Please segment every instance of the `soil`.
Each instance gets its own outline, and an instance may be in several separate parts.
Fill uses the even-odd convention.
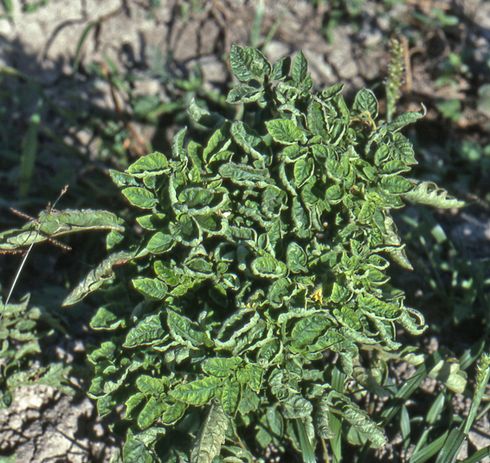
[[[109,461],[111,457],[118,450],[107,436],[107,431],[97,418],[94,405],[89,399],[78,396],[71,396],[61,393],[52,387],[41,385],[34,385],[29,387],[23,387],[16,390],[14,403],[8,408],[0,411],[0,454],[7,455],[15,455],[15,461],[24,463],[39,462],[101,463]]]
[[[475,95],[468,88],[482,86],[488,76],[478,74],[490,36],[490,3],[481,0],[424,2],[409,1],[396,3],[387,15],[380,1],[367,0],[361,14],[349,23],[340,23],[333,29],[330,41],[326,40],[324,28],[329,9],[320,2],[316,8],[312,2],[287,0],[265,1],[215,0],[206,2],[125,0],[50,0],[33,12],[22,12],[23,1],[13,2],[13,17],[0,19],[0,67],[11,67],[35,79],[51,95],[68,104],[75,85],[77,92],[104,108],[114,110],[114,100],[109,85],[84,71],[91,63],[112,61],[122,73],[133,72],[140,76],[135,85],[135,93],[152,94],[163,91],[160,82],[147,71],[157,59],[170,60],[173,66],[185,73],[200,64],[207,87],[218,89],[229,76],[222,58],[234,42],[248,43],[256,7],[263,3],[265,10],[262,26],[262,38],[275,29],[272,40],[265,46],[265,53],[273,60],[302,48],[310,64],[314,81],[322,86],[339,81],[347,82],[347,93],[365,85],[372,86],[382,82],[388,62],[387,37],[395,24],[407,20],[410,8],[431,9],[433,3],[447,12],[456,7],[458,17],[465,18],[466,24],[453,32],[457,40],[473,43],[474,83],[462,79],[453,87],[434,87],[432,78],[434,71],[448,55],[450,38],[436,30],[423,30],[412,52],[410,79],[406,82],[404,103],[407,108],[417,108],[422,100],[429,108],[428,121],[437,117],[434,107],[437,98],[448,97],[464,101],[463,115],[456,124],[455,130],[471,129],[483,137],[490,124],[487,109],[479,106]],[[108,462],[118,449],[104,424],[97,420],[93,403],[88,398],[70,397],[44,385],[18,389],[13,406],[0,412],[0,455],[15,454],[15,461],[26,463],[63,462]],[[477,210],[458,215],[451,233],[471,251],[490,250],[490,213]],[[471,445],[479,449],[490,444],[488,417],[470,436]],[[69,139],[91,150],[90,138],[82,129]],[[398,443],[395,439],[380,457],[382,461],[393,461],[393,449]],[[152,137],[151,128],[136,126],[141,137]],[[462,403],[461,414],[467,412],[467,404]]]

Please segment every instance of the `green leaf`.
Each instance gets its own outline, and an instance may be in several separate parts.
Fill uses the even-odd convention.
[[[146,230],[155,231],[163,226],[166,215],[162,213],[152,213],[154,214],[149,214],[141,216],[136,218],[137,223]]]
[[[246,152],[259,159],[263,156],[256,148],[260,144],[262,140],[260,136],[256,133],[249,127],[241,121],[234,121],[231,127],[231,134],[236,143]]]
[[[376,98],[374,94],[371,90],[365,89],[361,89],[356,95],[354,101],[352,109],[356,112],[361,114],[366,113],[373,119],[377,117],[378,113],[378,103]]]
[[[284,299],[291,295],[291,286],[290,281],[286,278],[279,278],[278,280],[274,281],[270,287],[269,286],[268,297],[269,301],[273,307],[279,307],[283,305]]]
[[[342,92],[344,85],[343,83],[336,83],[322,90],[321,95],[322,99],[327,100],[328,100],[338,95]]]
[[[167,252],[171,250],[175,244],[175,239],[171,235],[161,232],[156,232],[150,239],[146,247],[147,251],[153,254],[162,254]]]
[[[358,300],[359,302],[359,307],[367,314],[372,315],[379,318],[389,320],[395,320],[400,316],[401,312],[401,308],[397,305],[393,303],[389,303],[377,298],[374,295],[365,293],[359,296]]]
[[[180,192],[178,196],[178,202],[185,204],[189,208],[202,208],[211,204],[216,194],[211,190],[205,188],[199,187],[189,187]]]
[[[174,159],[179,160],[185,161],[186,157],[186,153],[184,147],[185,137],[187,132],[187,128],[185,127],[180,130],[176,134],[173,139],[171,148],[172,150],[172,155]]]
[[[321,438],[326,439],[332,439],[334,436],[330,422],[330,410],[328,400],[324,396],[318,404],[318,408],[316,418],[316,428],[318,433]]]
[[[125,405],[125,418],[128,419],[133,419],[134,417],[134,412],[141,404],[145,399],[145,395],[141,393],[135,393],[132,395],[126,400]]]
[[[193,97],[188,106],[187,110],[190,120],[202,128],[214,128],[219,126],[223,124],[225,119],[222,115],[214,112],[209,111],[204,105],[203,100],[200,99],[199,102]],[[184,151],[178,151],[183,155]],[[182,140],[185,135],[186,134],[182,135]]]
[[[167,285],[162,281],[156,278],[143,278],[139,277],[132,280],[132,284],[136,290],[145,296],[156,300],[160,300],[164,299],[168,291]]]
[[[382,429],[369,417],[367,413],[345,395],[332,390],[327,397],[331,407],[334,407],[339,410],[340,409],[344,418],[355,430],[361,434],[368,440],[369,440],[373,448],[379,448],[386,444],[387,439]]]
[[[446,360],[441,359],[429,372],[429,377],[437,379],[442,382],[452,391],[459,394],[463,393],[466,387],[467,381],[467,374],[461,369],[459,364],[455,361],[450,359]]]
[[[264,56],[259,50],[248,47],[241,47],[233,43],[230,53],[230,63],[233,74],[237,79],[243,82],[248,82],[254,79],[261,81],[270,73],[271,69],[270,65]]]
[[[489,458],[490,458],[490,446],[489,446],[482,448],[474,453],[469,457],[463,460],[460,460],[461,463],[480,463],[484,461]]]
[[[327,329],[331,324],[330,320],[324,315],[317,314],[319,315],[311,315],[301,319],[295,325],[291,332],[292,347],[299,350],[303,349],[314,342],[320,335],[324,334]]]
[[[210,402],[210,401],[215,395],[222,382],[222,380],[216,377],[209,376],[204,378],[187,383],[178,385],[176,388],[170,391],[170,396],[176,400],[183,402],[189,405],[198,406],[202,406]]]
[[[294,121],[287,119],[273,119],[275,120],[266,121],[266,127],[268,132],[276,142],[283,144],[306,143],[306,136],[305,132],[294,123]]]
[[[90,321],[90,327],[95,330],[114,330],[125,327],[125,320],[120,318],[115,311],[110,310],[110,307],[100,306],[97,311]]]
[[[190,319],[171,310],[167,310],[167,322],[171,335],[175,340],[183,343],[189,347],[196,348],[208,343],[208,340],[206,334],[199,330],[198,324],[193,323]]]
[[[109,173],[111,178],[115,185],[121,188],[129,186],[137,186],[140,184],[138,179],[133,176],[126,173],[117,171],[109,168]]]
[[[158,396],[164,393],[166,389],[169,384],[169,381],[167,377],[158,378],[147,375],[139,375],[136,381],[136,386],[138,390],[146,395],[153,396],[151,395]]]
[[[291,61],[290,57],[283,57],[274,63],[271,73],[270,80],[281,80],[287,77],[290,69]]]
[[[202,153],[202,160],[207,161],[211,154],[219,152],[224,150],[228,147],[230,143],[229,138],[229,123],[227,123],[217,129],[209,138],[208,142],[205,147]]]
[[[258,409],[260,404],[260,399],[258,395],[248,387],[245,386],[242,391],[242,395],[240,399],[239,410],[242,415],[246,415],[249,413]]]
[[[269,426],[271,433],[278,438],[282,438],[284,431],[284,419],[279,411],[277,406],[272,406],[267,408],[266,416],[267,418],[267,423]]]
[[[131,434],[127,438],[124,444],[123,451],[123,461],[126,463],[154,463],[154,459],[150,451],[146,447],[144,443],[139,440],[135,438]]]
[[[374,154],[374,162],[377,166],[381,165],[389,159],[391,154],[391,151],[389,146],[385,144],[381,144],[377,149]]]
[[[161,401],[154,397],[150,397],[150,398],[138,415],[137,422],[139,428],[143,430],[146,429],[156,422],[160,416],[167,407],[166,403]]]
[[[342,189],[339,185],[333,185],[329,187],[328,187],[325,192],[325,198],[328,202],[332,204],[336,204],[341,201],[344,195],[344,193]]]
[[[130,348],[134,348],[139,346],[150,345],[163,340],[165,333],[163,329],[159,314],[150,315],[141,320],[137,325],[128,331],[126,338],[123,344],[123,347]]]
[[[113,267],[123,265],[129,262],[134,257],[134,253],[125,251],[122,251],[109,256],[105,259],[94,269],[90,271],[87,275],[70,293],[63,301],[62,305],[65,307],[76,304],[82,300],[87,296],[98,289],[107,281],[113,278],[114,274]]]
[[[212,263],[205,259],[200,257],[197,257],[186,260],[185,264],[187,268],[194,272],[203,274],[208,275],[213,273],[213,268]]]
[[[482,400],[487,387],[490,381],[490,354],[486,352],[483,352],[478,362],[475,388],[472,403],[463,429],[465,433],[468,433],[472,427],[478,413],[479,406]]]
[[[238,405],[240,396],[240,392],[241,388],[239,383],[233,380],[226,380],[223,385],[220,392],[220,401],[222,406],[225,413],[232,415],[236,412]]]
[[[22,228],[9,230],[0,233],[0,250],[7,251],[26,248],[33,244],[44,242],[51,238],[55,238],[66,235],[86,231],[113,231],[124,232],[123,221],[114,214],[108,211],[87,209],[77,210],[66,209],[61,211],[56,210],[42,211],[37,219],[27,222]]]
[[[463,443],[465,438],[465,433],[460,429],[453,428],[450,432],[439,454],[436,460],[436,463],[455,463],[459,450]]]
[[[408,112],[401,115],[397,117],[391,122],[386,125],[386,129],[390,131],[396,132],[396,131],[400,130],[406,126],[415,123],[419,119],[425,116],[426,110],[424,106],[422,112]]]
[[[463,207],[465,203],[450,196],[444,189],[440,188],[433,182],[421,182],[416,184],[415,188],[404,195],[405,198],[414,203],[427,205],[443,209],[452,208],[458,208]]]
[[[154,152],[152,153],[141,157],[127,168],[126,172],[131,175],[138,178],[144,178],[148,176],[156,176],[165,173],[169,172],[169,166],[167,158],[162,153],[158,152]]]
[[[444,433],[434,440],[429,444],[419,450],[419,452],[411,457],[410,463],[424,463],[430,460],[433,456],[437,454],[443,446],[449,434],[449,431],[445,431]]]
[[[412,188],[414,187],[413,183],[406,179],[398,175],[394,176],[384,177],[383,176],[380,182],[381,187],[387,191],[392,194],[405,194],[409,193]]]
[[[286,400],[283,404],[284,410],[284,414],[285,418],[292,419],[303,419],[308,418],[311,416],[313,409],[311,402],[299,395],[294,395]]]
[[[215,402],[211,406],[205,421],[200,431],[200,435],[195,443],[191,453],[190,463],[212,463],[220,454],[221,448],[224,443],[229,424],[229,420],[220,404]]]
[[[167,407],[164,411],[160,417],[161,423],[165,425],[173,425],[182,418],[188,406],[182,402],[176,402]]]
[[[145,188],[139,187],[127,187],[122,190],[122,193],[126,198],[132,205],[142,209],[151,209],[158,204],[158,200],[154,194]]]
[[[249,103],[257,101],[263,97],[263,90],[246,84],[238,85],[231,89],[227,96],[227,102],[231,104],[244,103]]]
[[[306,151],[304,147],[300,147],[299,145],[293,144],[295,145],[290,145],[284,148],[280,153],[281,159],[285,159],[283,160],[288,163],[291,162],[295,162],[300,158],[305,155]]]
[[[384,223],[386,232],[384,237],[385,243],[390,246],[385,251],[391,256],[392,260],[402,267],[408,270],[414,270],[406,254],[404,247],[401,242],[396,226],[392,218],[386,215]]]
[[[293,80],[296,84],[300,84],[306,80],[308,76],[308,64],[302,51],[299,51],[294,58],[291,70],[291,76]]]
[[[319,135],[323,138],[327,138],[328,136],[325,120],[321,105],[316,101],[312,101],[308,107],[307,114],[307,121],[309,130],[315,135]]]
[[[255,259],[252,263],[251,266],[252,271],[255,275],[266,278],[278,278],[286,275],[287,271],[287,266],[283,262],[276,260],[273,256],[269,255],[265,255]]]
[[[306,182],[306,181],[310,179],[313,174],[314,170],[314,164],[313,159],[309,158],[301,158],[295,162],[294,167],[294,175],[295,185],[299,188],[303,186]]]
[[[237,371],[237,378],[240,383],[247,386],[255,392],[259,394],[262,384],[264,370],[258,365],[249,363],[242,368]]]
[[[315,450],[311,442],[313,431],[310,418],[310,421],[301,420],[297,420],[294,422],[296,429],[298,437],[299,443],[299,448],[303,458],[304,463],[316,463],[316,459]],[[312,431],[309,433],[308,431]]]
[[[258,169],[242,164],[237,164],[229,162],[231,163],[224,164],[219,168],[219,172],[222,177],[231,179],[230,180],[234,183],[241,186],[255,187],[256,186],[264,187],[272,183],[271,179],[269,177],[269,172],[265,169]]]
[[[291,242],[288,246],[286,251],[287,257],[287,266],[291,272],[295,273],[299,273],[307,271],[307,265],[308,259],[306,254],[302,247],[295,242]]]
[[[293,222],[297,229],[298,237],[303,238],[309,235],[310,222],[307,214],[299,199],[294,196],[292,204],[291,213]]]
[[[231,375],[238,367],[242,363],[242,359],[238,357],[224,358],[226,357],[218,357],[214,358],[209,358],[205,360],[202,364],[202,368],[204,372],[211,376],[222,377],[226,377]]]
[[[394,133],[392,137],[392,143],[390,144],[390,148],[395,155],[397,160],[398,159],[408,166],[417,164],[413,147],[409,140],[404,136],[400,133]]]
[[[287,208],[287,194],[283,190],[278,187],[274,186],[267,186],[263,191],[261,201],[261,209],[265,217],[272,219],[276,218],[279,213]]]

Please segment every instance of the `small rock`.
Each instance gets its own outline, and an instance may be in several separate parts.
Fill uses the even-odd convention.
[[[16,431],[21,432],[23,427],[23,421],[22,417],[18,415],[13,415],[15,416],[12,416],[9,422],[9,426],[12,430]]]
[[[209,56],[207,57],[203,57],[200,61],[201,69],[202,67],[203,78],[205,82],[209,82],[215,84],[221,84],[225,82],[227,76],[227,72],[225,64],[217,59],[213,56]]]
[[[271,62],[275,62],[281,58],[290,54],[290,48],[283,42],[272,40],[267,45],[264,50],[267,57]]]
[[[335,73],[331,65],[325,61],[323,56],[316,53],[310,50],[304,49],[304,54],[309,63],[313,79],[318,82],[319,81],[329,84],[334,83],[336,80]]]
[[[473,430],[469,432],[468,438],[472,445],[478,450],[479,450],[488,446],[490,446],[490,434],[485,434]],[[490,459],[486,460],[490,462]]]

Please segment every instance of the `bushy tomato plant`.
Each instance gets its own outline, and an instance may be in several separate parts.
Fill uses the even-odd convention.
[[[341,83],[315,92],[303,53],[270,64],[259,50],[234,45],[230,57],[232,71],[238,82],[228,94],[228,103],[238,106],[234,121],[193,103],[188,110],[196,125],[176,133],[170,154],[155,152],[138,159],[125,172],[111,171],[112,177],[135,214],[123,231],[119,222],[106,239],[111,254],[81,282],[65,300],[66,306],[77,302],[96,290],[104,301],[91,320],[91,327],[104,333],[104,340],[89,356],[95,372],[89,393],[97,402],[101,416],[122,408],[127,434],[123,457],[126,462],[159,461],[223,462],[254,461],[268,445],[296,450],[306,463],[315,462],[315,451],[321,441],[330,441],[333,454],[343,439],[355,445],[381,446],[387,441],[383,429],[360,404],[361,397],[379,392],[389,376],[387,363],[392,357],[417,362],[413,347],[397,341],[397,328],[416,336],[426,328],[420,312],[405,305],[403,292],[391,286],[388,272],[390,260],[411,269],[391,213],[409,201],[441,207],[459,207],[460,203],[433,184],[411,180],[405,176],[416,162],[413,148],[401,130],[424,114],[409,111],[387,122],[379,118],[377,97],[368,89],[359,91],[350,106],[343,100]]]

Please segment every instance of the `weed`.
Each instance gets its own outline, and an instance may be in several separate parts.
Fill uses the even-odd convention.
[[[13,399],[14,390],[21,386],[31,385],[35,383],[50,385],[71,394],[72,390],[67,384],[66,380],[70,368],[65,366],[61,363],[51,362],[45,367],[39,362],[41,351],[40,341],[50,334],[50,330],[42,329],[42,323],[45,318],[41,309],[36,307],[30,307],[29,297],[25,296],[18,304],[5,304],[0,301],[0,408],[9,406]]]

